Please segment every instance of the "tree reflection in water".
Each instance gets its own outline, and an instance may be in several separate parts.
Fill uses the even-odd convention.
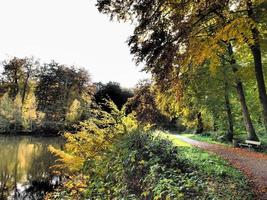
[[[50,167],[53,165],[56,158],[49,152],[47,147],[51,144],[59,148],[63,146],[63,142],[62,138],[58,137],[48,138],[41,137],[15,136],[8,137],[6,136],[0,136],[0,200],[11,199],[26,199],[30,200],[35,199],[41,199],[46,192],[51,190],[59,181],[59,177],[53,176],[52,170]]]

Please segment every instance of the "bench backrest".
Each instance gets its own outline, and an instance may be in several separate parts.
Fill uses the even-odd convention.
[[[245,142],[249,144],[260,145],[262,143],[259,141],[246,140]]]

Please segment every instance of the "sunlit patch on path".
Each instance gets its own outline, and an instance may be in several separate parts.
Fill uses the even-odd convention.
[[[183,136],[177,135],[176,137],[183,141],[188,143],[199,148],[204,149],[208,151],[216,154],[227,160],[235,167],[239,169],[244,172],[249,179],[251,184],[253,187],[257,196],[257,199],[263,200],[267,200],[267,156],[266,154],[254,152],[247,149],[229,147],[217,144],[211,144],[204,142],[202,142],[187,138]]]

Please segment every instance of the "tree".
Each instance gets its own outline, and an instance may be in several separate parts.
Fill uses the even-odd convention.
[[[243,87],[243,84],[240,79],[236,77],[235,79],[237,92],[239,96],[239,98],[241,105],[243,115],[244,123],[246,127],[248,135],[247,137],[248,139],[257,141],[259,140],[257,136],[253,125],[252,122],[248,108],[246,101],[245,95]],[[228,48],[230,59],[230,63],[232,67],[234,73],[237,73],[236,62],[235,58],[233,56],[233,52],[231,44],[229,44]]]
[[[267,131],[267,100],[266,87],[263,72],[262,54],[261,50],[260,37],[260,32],[258,26],[259,22],[257,19],[257,15],[261,15],[261,12],[264,12],[265,8],[267,8],[266,2],[262,1],[262,3],[260,0],[260,5],[257,5],[257,1],[248,0],[246,1],[247,11],[247,16],[248,16],[250,20],[252,20],[254,24],[251,28],[253,43],[248,45],[250,48],[253,56],[254,62],[255,73],[257,82],[259,97],[261,104],[262,104],[264,121],[265,125],[266,133]],[[267,30],[266,23],[265,21],[265,26],[260,26],[264,29],[261,31],[266,32]],[[262,10],[259,11],[258,7],[262,7]],[[253,7],[258,6],[256,9]]]
[[[23,125],[22,112],[22,99],[20,95],[21,94],[17,94],[13,102],[14,107],[13,112],[13,120],[14,120],[13,124],[15,128],[15,130],[21,130]]]
[[[10,125],[11,121],[13,118],[13,102],[11,98],[10,98],[8,93],[6,93],[1,97],[0,102],[0,111],[1,123],[5,125],[7,128]]]
[[[157,106],[156,101],[156,94],[153,90],[151,82],[147,80],[145,80],[138,83],[137,86],[134,91],[134,96],[127,101],[126,105],[126,109],[128,113],[134,112],[136,115],[136,119],[140,122],[154,126],[161,126],[168,125],[169,121],[169,119],[161,113]]]
[[[127,100],[133,96],[133,94],[131,90],[121,88],[120,84],[115,82],[108,82],[107,84],[99,83],[95,83],[96,87],[96,91],[94,95],[94,99],[97,104],[101,104],[105,103],[106,99],[109,99],[113,101],[120,110],[123,106],[127,101]],[[108,111],[107,107],[106,110]]]
[[[77,122],[80,118],[82,113],[81,106],[80,102],[76,99],[75,99],[71,105],[69,109],[69,110],[66,115],[66,119],[67,121],[72,123]]]
[[[39,66],[39,62],[33,58],[20,58],[14,57],[13,59],[7,60],[3,62],[4,71],[2,73],[2,80],[1,87],[4,91],[8,91],[9,89],[10,95],[14,100],[14,98],[19,92],[22,98],[22,103],[24,103],[25,98],[26,98],[29,87],[31,81],[33,81],[35,74],[36,76],[36,71]]]
[[[84,70],[80,69],[76,69],[73,67],[70,68],[64,65],[61,65],[55,62],[51,62],[42,66],[39,73],[37,77],[37,84],[35,93],[38,100],[38,110],[39,110],[45,113],[48,120],[64,121],[69,107],[75,99],[79,100],[83,104],[90,103],[90,100],[93,93],[94,88],[91,83],[89,74]]]
[[[30,82],[33,81],[34,76],[36,76],[36,73],[40,65],[39,61],[38,60],[34,60],[34,58],[26,58],[26,64],[24,66],[24,75],[25,73],[24,81],[22,89],[22,103],[23,105],[29,88],[30,86]]]
[[[14,100],[16,96],[20,91],[20,86],[24,78],[24,75],[23,68],[26,63],[26,60],[15,57],[11,59],[11,60],[3,62],[4,71],[3,72],[4,80],[7,84],[9,89],[10,89],[10,95]]]
[[[26,99],[24,99],[24,103],[22,107],[22,112],[23,124],[24,128],[29,129],[27,128],[32,128],[33,123],[37,123],[38,120],[40,120],[40,114],[37,110],[37,101],[34,93],[33,88],[31,88],[29,94],[28,94]]]
[[[252,36],[252,30],[255,25],[251,19],[247,19],[248,15],[244,14],[249,10],[241,11],[233,7],[240,8],[244,6],[243,1],[213,1],[209,0],[193,1],[157,1],[153,0],[135,1],[103,0],[99,0],[97,5],[100,12],[110,14],[111,18],[116,18],[120,20],[129,20],[135,18],[135,29],[133,34],[128,41],[132,52],[135,56],[137,63],[141,62],[145,62],[146,66],[145,70],[152,72],[156,81],[163,85],[167,82],[173,80],[173,74],[179,74],[184,72],[194,70],[194,67],[201,65],[206,62],[210,62],[213,69],[221,63],[221,55],[227,54],[227,44],[234,42],[235,47],[243,46],[247,44],[254,45],[255,41]],[[249,114],[245,104],[245,97],[242,82],[238,81],[237,87],[237,91],[240,96],[243,114],[248,132],[248,138],[257,140],[257,136],[253,130]],[[233,65],[233,60],[229,63]]]

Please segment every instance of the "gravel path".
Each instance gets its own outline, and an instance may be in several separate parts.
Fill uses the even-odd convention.
[[[176,137],[192,145],[216,154],[229,161],[234,167],[239,169],[244,172],[250,181],[251,184],[255,191],[254,191],[256,195],[258,200],[267,200],[267,154],[259,153],[248,150],[250,149],[238,148],[230,147],[217,144],[209,144],[205,142],[201,142],[178,135]]]

